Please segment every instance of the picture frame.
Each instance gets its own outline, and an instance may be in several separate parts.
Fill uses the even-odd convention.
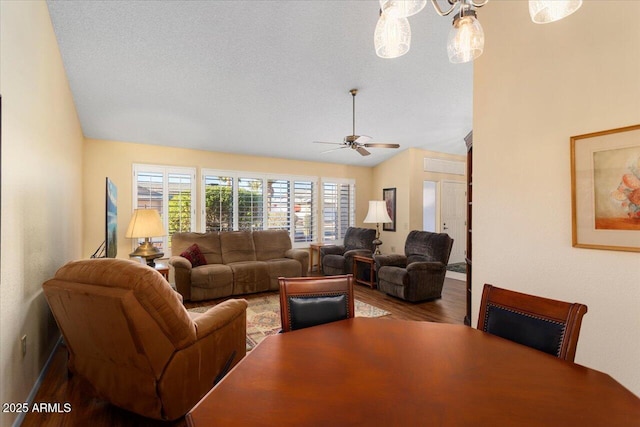
[[[579,248],[640,252],[640,124],[570,137],[571,168],[572,246]]]
[[[392,221],[391,223],[383,223],[383,231],[389,231],[396,232],[396,188],[384,188],[383,191],[383,199],[386,204],[387,211]]]

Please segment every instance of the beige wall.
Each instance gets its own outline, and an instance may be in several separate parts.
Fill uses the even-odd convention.
[[[84,152],[84,186],[83,201],[84,207],[83,256],[90,256],[104,239],[104,180],[107,175],[118,187],[118,258],[126,258],[132,250],[132,241],[124,237],[132,209],[132,164],[137,163],[197,167],[197,191],[200,195],[200,168],[207,168],[253,172],[271,173],[338,178],[354,178],[356,182],[356,225],[370,227],[362,224],[368,206],[367,202],[371,191],[372,168],[314,162],[306,162],[185,149],[121,142],[87,139]],[[201,218],[197,215],[198,224]]]
[[[411,230],[423,230],[423,181],[434,181],[440,183],[444,181],[451,181],[466,182],[466,176],[428,172],[424,171],[423,162],[425,157],[466,162],[466,156],[453,155],[412,148],[401,152],[392,158],[374,167],[372,194],[372,200],[381,200],[383,188],[396,188],[396,232],[383,231],[381,226],[381,239],[384,244],[380,247],[381,253],[404,253],[404,246],[406,237]],[[437,206],[440,207],[440,200],[437,200]],[[464,145],[464,140],[461,139],[460,144]]]
[[[491,2],[483,9],[480,17],[486,36],[485,52],[474,64],[474,141],[473,316],[476,323],[482,284],[487,283],[554,298],[585,303],[589,310],[584,319],[575,362],[608,373],[640,396],[640,255],[635,253],[573,248],[571,242],[570,136],[640,123],[640,28],[634,18],[640,14],[640,2],[620,1],[587,1],[573,16],[553,24],[537,25],[529,21],[526,2]]]
[[[37,1],[22,2],[0,1],[0,92],[2,96],[2,178],[0,289],[0,402],[24,402],[31,390],[59,335],[43,297],[41,285],[64,263],[81,255],[81,154],[83,138],[45,2]],[[17,414],[1,413],[0,425],[11,425]],[[20,337],[27,334],[27,354],[22,357]]]

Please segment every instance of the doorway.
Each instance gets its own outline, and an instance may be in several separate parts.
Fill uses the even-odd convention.
[[[464,182],[442,181],[441,188],[441,232],[444,232],[454,239],[454,243],[448,264],[461,263],[465,261],[466,233],[465,225],[466,217],[466,211],[465,207],[466,201],[466,185]]]

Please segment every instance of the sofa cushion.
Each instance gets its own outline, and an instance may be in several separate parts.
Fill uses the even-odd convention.
[[[259,261],[246,261],[244,262],[240,262],[228,264],[228,266],[233,270],[233,282],[234,280],[233,291],[234,295],[260,292],[269,290],[269,277],[267,265],[265,262]]]
[[[195,242],[179,255],[190,261],[192,267],[196,267],[208,264],[198,245]]]
[[[278,277],[298,277],[303,276],[302,268],[300,262],[296,260],[287,258],[280,258],[276,259],[272,259],[265,261],[267,267],[270,281],[269,290],[278,290],[279,288]]]
[[[171,244],[173,253],[178,254],[184,251],[193,244],[197,244],[206,260],[207,264],[223,264],[220,237],[218,232],[199,233],[189,232],[173,233]]]
[[[291,240],[289,234],[286,230],[262,230],[258,231],[252,231],[257,260],[262,261],[271,259],[284,258],[286,251],[292,248]]]
[[[255,248],[251,232],[245,231],[232,231],[228,232],[220,233],[220,239],[222,251],[222,261],[224,264],[228,264],[237,262],[256,261]]]
[[[233,287],[233,274],[232,270],[229,266],[222,264],[208,264],[192,269],[191,272],[191,285],[195,287],[210,289],[218,288],[229,292],[221,296],[230,295]]]

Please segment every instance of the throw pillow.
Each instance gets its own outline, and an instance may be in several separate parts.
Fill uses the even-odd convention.
[[[194,243],[193,245],[192,245],[179,255],[187,259],[192,263],[192,267],[196,267],[208,264],[198,245]]]

